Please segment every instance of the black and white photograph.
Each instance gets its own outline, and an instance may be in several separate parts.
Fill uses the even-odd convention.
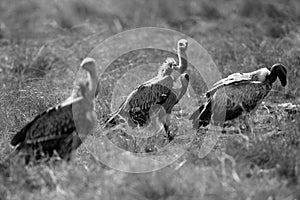
[[[0,0],[0,200],[228,200],[300,200],[300,1],[295,0],[73,0]]]

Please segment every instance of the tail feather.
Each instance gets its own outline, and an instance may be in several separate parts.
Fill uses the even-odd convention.
[[[193,128],[197,130],[198,129],[201,127],[203,127],[207,126],[210,122],[212,113],[211,112],[211,105],[212,103],[210,98],[208,101],[208,102],[202,105],[191,115],[190,120],[192,120],[193,126]]]
[[[116,112],[112,113],[110,118],[105,122],[103,127],[104,129],[109,128],[115,127],[116,126],[121,123],[125,123],[123,122],[126,121],[122,116],[122,112],[124,115],[124,111],[123,110],[126,104],[126,100],[124,101],[123,101],[119,108]]]
[[[123,123],[123,119],[122,121],[123,118],[119,115],[118,111],[117,113],[115,113],[105,122],[104,127],[105,128],[112,128],[116,126],[121,123]]]

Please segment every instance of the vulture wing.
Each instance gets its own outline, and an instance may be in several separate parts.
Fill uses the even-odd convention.
[[[121,105],[119,109],[106,123],[105,127],[117,124],[116,120],[118,115],[122,115],[122,116],[127,118],[129,124],[133,126],[138,126],[136,125],[142,126],[146,125],[150,119],[150,110],[156,107],[156,105],[161,105],[165,109],[167,113],[171,111],[177,100],[176,93],[172,92],[173,80],[171,76],[166,76],[162,77],[156,77],[146,82],[138,87],[133,91],[130,94],[127,98]]]
[[[234,84],[244,83],[246,82],[250,82],[252,79],[251,75],[248,73],[234,73],[223,79],[222,79],[214,84],[213,87],[213,88],[206,92],[206,95],[208,98],[212,96],[216,91],[217,90],[222,87]]]
[[[61,104],[57,106],[53,107],[42,113],[37,116],[22,129],[15,135],[11,141],[11,145],[15,146],[19,144],[35,144],[48,141],[55,140],[63,139],[72,134],[76,130],[75,123],[73,119],[72,104],[76,102],[81,100],[83,98],[79,98],[65,105]]]

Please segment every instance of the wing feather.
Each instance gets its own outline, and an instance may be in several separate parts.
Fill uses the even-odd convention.
[[[246,83],[251,81],[252,79],[251,75],[248,73],[234,73],[223,79],[222,79],[214,84],[213,87],[213,88],[206,92],[206,95],[208,98],[214,94],[219,88],[230,85],[235,84]]]
[[[11,143],[12,146],[15,146],[21,143],[25,143],[29,144],[38,143],[50,140],[58,139],[62,139],[73,133],[76,129],[74,119],[73,121],[72,104],[78,100],[74,100],[76,101],[61,104],[57,106],[53,107],[42,113],[38,115],[22,129],[12,138]]]
[[[213,97],[214,101],[214,105],[220,109],[225,109],[226,107],[226,113],[229,113],[236,109],[240,110],[241,109],[244,111],[249,112],[255,109],[258,105],[261,100],[267,95],[270,90],[270,89],[267,85],[260,82],[254,81],[250,82],[246,82],[236,85],[229,85],[229,86],[217,91]],[[230,120],[227,116],[225,120]],[[241,114],[240,111],[238,115]]]
[[[152,79],[141,85],[130,94],[126,100],[126,102],[122,109],[129,110],[130,117],[133,121],[141,126],[148,122],[150,117],[150,109],[155,105],[162,105],[167,111],[171,110],[174,105],[176,101],[176,96],[171,89],[173,84],[173,80],[171,76],[164,76],[166,77],[156,78]]]
[[[129,94],[125,101],[121,104],[117,112],[111,115],[111,116],[106,122],[104,127],[111,127],[119,124],[120,120],[117,120],[121,117],[127,119],[129,124],[133,126],[137,125],[142,126],[146,125],[150,120],[151,108],[155,109],[157,107],[154,105],[160,105],[164,108],[167,113],[170,113],[175,104],[178,102],[177,96],[172,89],[174,81],[172,77],[168,75],[163,76],[159,76],[155,77],[139,86]]]
[[[35,122],[31,128],[31,130],[28,134],[26,139],[26,143],[34,143],[52,140],[57,139],[61,139],[65,138],[76,130],[75,123],[73,119],[72,107],[72,103],[70,105],[62,107],[58,107],[54,108],[49,112],[43,115]]]

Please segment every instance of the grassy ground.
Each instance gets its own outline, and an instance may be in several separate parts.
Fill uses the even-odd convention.
[[[158,171],[140,174],[123,173],[108,167],[87,152],[88,144],[82,145],[72,163],[68,164],[55,161],[39,166],[25,167],[16,163],[10,167],[10,178],[4,175],[0,176],[0,199],[166,199],[300,199],[299,173],[300,161],[300,80],[300,35],[300,3],[296,0],[283,1],[277,0],[268,1],[232,0],[197,1],[163,0],[141,0],[125,1],[121,0],[55,1],[51,2],[44,0],[23,0],[16,2],[6,0],[0,2],[0,156],[3,160],[12,150],[8,144],[12,135],[28,122],[38,113],[68,97],[81,60],[100,42],[110,36],[121,31],[137,27],[150,26],[164,27],[180,31],[192,37],[206,48],[224,76],[237,71],[249,71],[280,62],[288,67],[288,86],[284,89],[277,83],[264,103],[268,110],[261,105],[254,119],[254,136],[243,125],[243,120],[237,120],[234,128],[240,128],[244,134],[249,136],[249,143],[238,136],[229,134],[221,136],[212,152],[204,158],[200,158],[200,149],[203,137],[200,133],[181,157],[171,165]],[[148,62],[159,63],[168,55],[162,52],[140,51],[126,55],[113,63],[111,67],[117,66],[134,67]],[[119,139],[113,138],[118,145],[130,151],[140,151],[139,145],[121,134]],[[98,115],[100,121],[106,117],[109,111],[109,98],[102,100],[97,99]],[[116,71],[103,87],[102,96],[110,96],[109,89],[114,80],[120,76],[121,71]],[[189,130],[190,124],[183,119],[179,125],[184,129]],[[180,139],[175,139],[174,148],[180,144]],[[198,102],[194,102],[193,106],[197,106]],[[186,131],[186,135],[194,133]],[[290,103],[296,106],[285,104]]]

